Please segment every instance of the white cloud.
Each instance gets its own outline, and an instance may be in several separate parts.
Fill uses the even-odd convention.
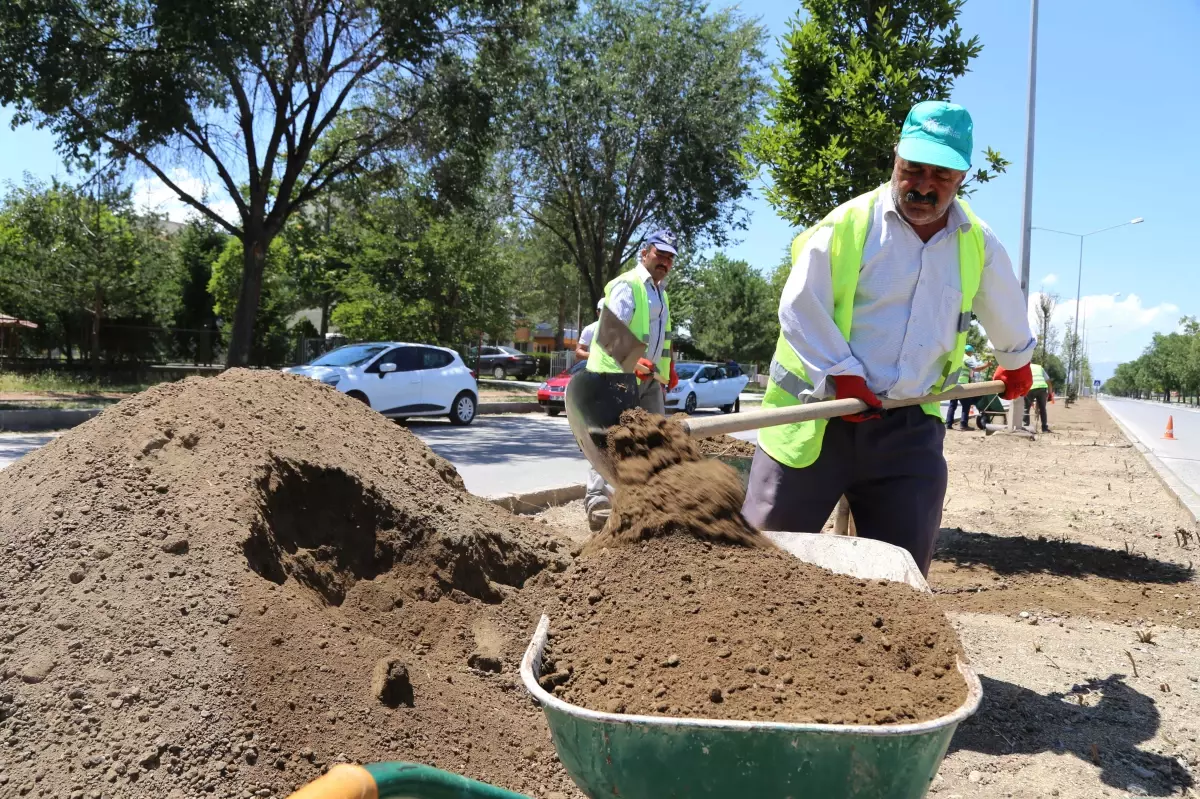
[[[184,222],[199,213],[190,205],[182,201],[174,191],[153,175],[138,177],[133,184],[133,198],[136,205],[156,213],[166,214],[168,219],[175,222]],[[238,224],[239,217],[235,203],[228,196],[223,186],[195,175],[185,168],[177,166],[168,173],[170,180],[190,195],[206,203],[209,208],[233,224]]]
[[[1059,277],[1055,274],[1051,273],[1044,276],[1040,282],[1041,286],[1053,286],[1058,283]]]
[[[1091,361],[1127,361],[1138,357],[1155,332],[1170,332],[1177,329],[1181,309],[1173,303],[1162,303],[1148,307],[1137,294],[1086,295],[1082,300],[1083,313],[1078,324],[1081,336],[1086,328]],[[1058,330],[1060,338],[1075,315],[1076,301],[1072,298],[1058,301],[1051,318],[1052,323]],[[1030,295],[1029,315],[1032,326],[1036,319],[1034,310],[1041,293],[1037,292]]]

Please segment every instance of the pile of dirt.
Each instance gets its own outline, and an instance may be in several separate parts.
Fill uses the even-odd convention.
[[[518,589],[541,571],[566,569],[568,544],[539,521],[515,516],[465,492],[455,470],[409,433],[350,398],[304,377],[236,370],[215,377],[162,385],[121,403],[0,473],[0,739],[0,795],[107,797],[278,796],[313,778],[334,761],[400,759],[429,763],[521,791],[572,790],[547,742],[540,714],[522,695],[516,667],[537,615]]]
[[[594,552],[606,547],[675,534],[683,534],[702,539],[758,547],[769,546],[769,542],[745,520],[740,511],[745,493],[741,480],[735,471],[721,462],[705,458],[679,422],[635,408],[621,413],[620,424],[610,429],[608,436],[608,453],[616,473],[617,483],[610,518],[603,530],[588,543],[585,551]]]
[[[538,578],[553,583],[556,599],[548,608],[553,634],[544,665],[542,685],[571,703],[609,712],[728,719],[845,724],[891,724],[929,720],[946,714],[963,704],[968,690],[955,665],[961,653],[954,631],[931,597],[897,582],[855,580],[803,562],[782,551],[712,544],[685,535],[587,554],[563,574]]]

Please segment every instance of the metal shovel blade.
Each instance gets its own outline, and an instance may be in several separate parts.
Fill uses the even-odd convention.
[[[606,353],[620,364],[624,372],[633,373],[638,362],[645,355],[647,344],[637,337],[621,319],[605,307],[601,313],[595,340]]]
[[[568,383],[564,399],[567,418],[576,442],[587,459],[600,475],[611,485],[616,483],[615,474],[607,454],[607,438],[608,428],[618,423],[621,412],[638,406],[637,378],[633,374],[592,372],[585,369],[574,376]]]

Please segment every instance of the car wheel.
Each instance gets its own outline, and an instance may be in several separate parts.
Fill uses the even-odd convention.
[[[685,401],[684,407],[685,413],[691,414],[695,412],[697,405],[697,399],[695,393],[689,393]]]
[[[720,411],[724,414],[729,414],[734,412],[734,404],[728,404],[726,405],[720,406]]]
[[[501,366],[496,366],[493,370],[493,378],[502,380],[505,379],[507,375],[505,368]]]
[[[561,408],[553,407],[548,407],[547,410],[547,414],[552,417],[558,416],[562,410]]]
[[[733,413],[740,413],[740,397],[736,399],[735,398],[735,402],[733,406]]]
[[[474,398],[468,391],[462,391],[455,399],[451,406],[451,410],[449,417],[452,424],[463,426],[471,424],[474,418],[476,411],[476,403]]]
[[[370,407],[370,403],[368,397],[361,392],[357,391],[352,391],[347,393],[348,397],[355,399],[361,402]]]

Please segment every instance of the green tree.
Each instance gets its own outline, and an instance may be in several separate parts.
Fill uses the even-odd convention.
[[[692,341],[707,358],[762,363],[769,361],[774,351],[779,328],[775,308],[770,301],[772,290],[767,280],[744,261],[731,259],[719,252],[712,259],[698,265],[695,275],[697,301],[692,304],[690,316],[686,321]]]
[[[276,366],[287,362],[292,351],[293,340],[288,328],[288,320],[300,307],[298,294],[290,274],[295,253],[288,245],[285,238],[281,237],[273,241],[265,259],[260,301],[247,363],[256,366]],[[213,312],[224,321],[237,306],[244,264],[240,242],[229,236],[225,246],[212,266],[208,292],[214,298]]]
[[[0,279],[16,302],[15,312],[28,318],[56,320],[68,358],[75,344],[86,351],[93,370],[98,372],[105,354],[109,360],[141,357],[150,354],[153,329],[165,327],[174,314],[179,294],[178,271],[158,218],[139,215],[134,211],[128,193],[98,184],[89,192],[55,181],[47,186],[31,179],[7,195],[2,211],[8,233]]]
[[[73,160],[134,163],[154,174],[184,202],[241,242],[243,266],[236,302],[224,312],[232,321],[227,362],[237,366],[248,360],[269,248],[290,217],[341,178],[387,156],[395,163],[427,163],[450,197],[462,176],[474,174],[495,112],[490,93],[493,75],[526,23],[527,4],[502,0],[365,0],[358,2],[271,3],[258,0],[25,0],[0,4],[0,104],[16,106],[15,121],[50,128],[57,136],[61,151]],[[176,172],[181,168],[199,170],[198,177],[213,179],[235,206],[234,214],[223,213],[211,198],[194,194]]]
[[[229,237],[220,231],[209,220],[197,219],[189,223],[179,235],[176,242],[175,255],[178,261],[181,280],[180,305],[174,317],[176,347],[179,355],[196,363],[212,364],[217,341],[215,300],[209,289],[213,266],[225,248]]]
[[[528,67],[519,84],[512,129],[515,170],[520,176],[518,203],[522,212],[557,238],[573,260],[593,305],[652,228],[669,227],[689,243],[709,238],[719,244],[737,217],[736,201],[747,192],[746,177],[738,154],[745,131],[756,115],[762,86],[759,76],[764,29],[730,11],[710,13],[696,0],[595,0],[572,15],[548,19],[528,54]]]
[[[965,41],[957,21],[964,0],[896,0],[887,4],[872,0],[803,0],[804,16],[797,14],[783,40],[782,63],[774,69],[775,82],[764,122],[754,126],[747,144],[748,159],[765,168],[770,180],[766,195],[773,207],[793,223],[807,227],[823,218],[831,209],[889,180],[894,149],[903,120],[913,105],[924,100],[949,99],[955,79],[962,76],[983,48],[977,35]],[[999,154],[987,147],[984,157],[989,167],[977,170],[972,180],[985,183],[1009,165]]]

